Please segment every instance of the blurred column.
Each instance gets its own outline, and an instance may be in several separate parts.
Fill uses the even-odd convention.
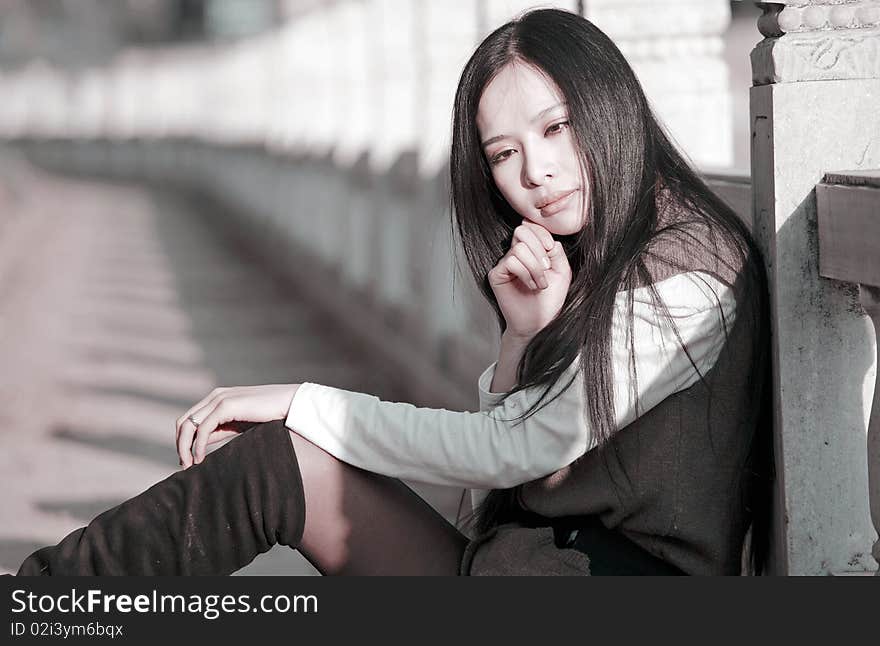
[[[142,94],[140,90],[142,83],[142,73],[145,63],[145,54],[135,50],[130,50],[118,57],[113,66],[108,70],[113,98],[111,111],[108,117],[108,128],[111,136],[121,139],[132,139],[142,135],[139,119],[141,109],[145,108]],[[192,135],[197,135],[199,131],[194,131]]]
[[[271,55],[270,38],[264,35],[245,39],[226,49],[223,76],[228,87],[224,105],[225,115],[225,128],[231,147],[227,156],[230,163],[224,166],[229,179],[226,183],[231,202],[241,207],[259,222],[274,206],[267,194],[271,192],[273,178],[265,157],[266,126],[269,112],[269,82]]]
[[[0,139],[14,138],[18,135],[22,122],[21,115],[24,113],[21,86],[17,75],[0,70],[0,94],[5,100],[0,103]]]
[[[635,70],[656,113],[674,140],[698,167],[730,167],[733,163],[733,120],[727,68],[722,58],[723,48],[722,36],[730,22],[730,8],[728,0],[591,0],[585,3],[585,16],[613,39]]]
[[[374,87],[370,77],[371,68],[370,55],[371,26],[367,18],[368,9],[363,1],[350,0],[336,5],[332,19],[335,33],[335,47],[337,51],[335,109],[338,116],[337,143],[333,155],[333,161],[340,170],[339,174],[346,183],[343,196],[347,199],[341,224],[344,228],[337,233],[343,250],[340,257],[342,278],[351,287],[363,291],[369,282],[371,249],[366,241],[371,240],[372,214],[368,189],[363,176],[370,143],[374,135],[372,130],[374,114],[370,100]]]
[[[265,142],[270,103],[271,45],[270,37],[264,35],[244,40],[232,50],[229,65],[235,73],[235,100],[226,109],[231,109],[236,134],[239,140],[250,145],[259,146]]]
[[[312,131],[324,116],[318,111],[319,80],[312,64],[320,52],[320,34],[316,34],[317,25],[313,15],[305,15],[286,24],[279,34],[276,106],[274,148],[287,154],[289,165],[282,170],[283,180],[279,193],[283,228],[290,236],[301,243],[308,244],[317,255],[321,249],[314,249],[313,227],[317,221],[314,216],[318,199],[308,180],[306,169],[307,156],[312,153],[320,154],[316,137]]]
[[[374,178],[373,190],[376,219],[371,245],[378,253],[370,270],[374,280],[373,293],[384,304],[400,314],[412,305],[413,298],[407,278],[411,269],[413,223],[411,219],[412,189],[409,179],[415,173],[415,152],[417,145],[417,113],[423,107],[417,103],[418,48],[422,45],[415,40],[415,22],[422,3],[408,0],[368,0],[366,18],[372,29],[370,60],[372,65],[370,76],[375,88],[372,100],[375,111],[369,169]]]
[[[210,137],[213,143],[222,144],[236,144],[247,140],[247,126],[249,95],[253,90],[253,75],[261,73],[249,67],[246,54],[246,41],[233,46],[214,47],[209,68],[209,80],[205,86],[205,116],[211,124]]]
[[[128,114],[128,105],[126,69],[123,56],[119,56],[107,70],[108,82],[108,91],[110,95],[109,108],[107,118],[107,133],[108,137],[115,140],[124,139],[130,136],[131,130],[131,123]]]
[[[479,40],[480,0],[455,0],[443,3],[425,2],[419,21],[417,37],[423,44],[419,89],[419,110],[420,130],[418,166],[423,188],[422,205],[418,211],[426,218],[419,228],[422,237],[417,246],[429,251],[412,277],[414,291],[425,295],[426,333],[432,339],[452,338],[471,341],[477,347],[488,345],[490,330],[474,322],[490,308],[476,292],[472,279],[464,261],[453,247],[449,187],[449,158],[453,100],[461,72]],[[464,367],[462,372],[473,375],[473,367]],[[462,352],[474,356],[471,348]]]
[[[153,118],[155,125],[154,133],[157,137],[164,138],[174,137],[180,130],[181,117],[186,112],[187,96],[180,91],[184,89],[177,83],[177,77],[182,71],[181,66],[183,62],[182,57],[171,51],[165,51],[158,61],[154,74],[154,81],[153,92],[151,99]]]
[[[296,50],[296,70],[303,82],[294,99],[301,106],[298,115],[303,121],[297,128],[303,145],[314,157],[329,154],[336,141],[341,107],[335,94],[334,73],[338,56],[333,49],[331,40],[335,32],[335,26],[330,24],[329,17],[332,7],[321,7],[302,17],[296,35],[300,42]]]
[[[312,95],[309,100],[309,112],[304,115],[306,122],[305,140],[310,159],[307,176],[310,184],[302,188],[309,194],[310,212],[304,214],[307,223],[306,230],[312,233],[306,240],[310,241],[323,260],[334,269],[339,268],[344,251],[340,246],[341,221],[349,216],[343,212],[339,177],[333,165],[332,154],[339,140],[339,131],[345,115],[345,105],[340,91],[339,74],[340,63],[338,29],[334,22],[335,6],[325,5],[306,15],[309,56],[307,60],[310,75],[309,84]]]
[[[70,134],[75,138],[88,139],[94,139],[104,134],[108,109],[108,89],[107,76],[105,70],[90,68],[74,75],[71,87],[70,98],[65,107],[69,117]]]
[[[70,101],[73,83],[70,77],[64,72],[41,60],[37,60],[16,73],[18,90],[22,93],[20,97],[11,99],[13,104],[17,104],[19,112],[19,133],[26,136],[40,138],[67,137],[71,136],[71,110]]]
[[[135,102],[130,82],[131,66],[129,60],[129,54],[124,54],[117,57],[105,71],[107,79],[108,105],[105,129],[106,136],[112,143],[110,148],[112,159],[109,172],[123,177],[131,174],[133,163],[131,156],[131,143],[134,133],[131,105]]]
[[[766,38],[752,52],[754,86],[751,91],[752,161],[755,228],[765,249],[772,296],[773,350],[778,487],[775,568],[780,573],[807,575],[876,570],[870,551],[876,535],[869,516],[865,454],[866,430],[876,369],[875,341],[870,322],[861,309],[857,285],[819,278],[815,187],[827,172],[880,168],[880,2],[803,1],[766,4],[758,26]]]
[[[156,83],[155,78],[158,67],[155,52],[145,51],[133,61],[133,113],[136,133],[139,138],[150,139],[157,137],[160,133],[153,103],[147,99],[154,96]]]
[[[293,150],[304,145],[307,127],[305,119],[309,109],[309,100],[314,91],[308,69],[310,55],[308,47],[308,24],[301,20],[287,22],[280,31],[277,40],[274,76],[275,84],[273,107],[273,132],[272,137],[276,150]]]
[[[339,12],[337,5],[327,4],[313,10],[304,17],[309,56],[307,60],[310,87],[312,95],[309,100],[309,112],[305,114],[305,144],[308,157],[302,178],[308,181],[301,189],[306,193],[310,211],[304,215],[308,235],[302,240],[334,270],[341,270],[345,249],[347,223],[350,217],[347,211],[347,188],[345,179],[335,166],[334,157],[347,116],[346,94],[342,77],[343,44],[344,33],[337,21]]]
[[[441,3],[421,0],[423,7],[414,26],[416,31],[415,38],[420,43],[417,82],[417,106],[419,137],[419,169],[423,176],[430,177],[443,170],[448,161],[454,93],[463,68],[478,43],[478,6],[481,0],[451,0]]]

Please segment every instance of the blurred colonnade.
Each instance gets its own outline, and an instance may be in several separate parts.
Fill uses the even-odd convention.
[[[498,328],[467,273],[459,272],[452,245],[447,174],[452,99],[460,71],[481,37],[533,3],[490,0],[350,0],[317,5],[268,32],[221,45],[195,44],[127,49],[105,66],[69,71],[38,61],[0,76],[0,137],[27,142],[33,156],[62,168],[179,185],[200,191],[240,219],[261,249],[273,250],[283,266],[306,283],[378,346],[390,338],[386,350],[417,373],[412,394],[414,401],[473,406],[473,376],[493,358]],[[602,0],[554,3],[567,10],[582,11],[616,41],[634,65],[659,115],[683,149],[701,166],[722,167],[732,164],[731,104],[721,38],[731,19],[726,0],[667,0],[661,3],[645,0]]]

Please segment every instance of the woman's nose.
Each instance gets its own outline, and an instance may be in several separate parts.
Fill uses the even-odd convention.
[[[522,180],[524,185],[529,186],[537,186],[542,185],[551,180],[557,173],[556,165],[551,156],[546,152],[537,148],[527,152],[523,156]]]

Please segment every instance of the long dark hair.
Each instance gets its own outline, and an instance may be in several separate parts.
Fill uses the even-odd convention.
[[[495,30],[481,43],[464,68],[454,101],[451,165],[453,225],[471,271],[481,291],[494,310],[502,333],[507,325],[486,277],[489,271],[509,249],[513,233],[522,219],[498,192],[480,144],[475,117],[483,90],[500,70],[514,61],[533,66],[553,80],[567,103],[571,130],[589,191],[588,225],[576,234],[560,237],[574,274],[562,310],[528,345],[517,368],[517,385],[507,394],[542,386],[544,395],[522,416],[530,415],[549,403],[548,392],[579,354],[586,389],[587,419],[601,448],[607,445],[615,430],[610,340],[615,294],[647,284],[661,313],[666,309],[652,285],[645,260],[653,239],[662,233],[689,236],[687,226],[661,224],[656,200],[661,190],[672,196],[694,222],[711,230],[715,240],[739,253],[757,303],[753,309],[758,337],[766,333],[767,325],[758,319],[766,316],[766,280],[760,256],[748,232],[736,214],[718,199],[677,151],[655,119],[636,76],[614,43],[588,20],[560,9],[535,10]],[[769,464],[765,461],[754,472],[763,485],[760,496],[755,488],[748,504],[752,512],[752,560],[759,571],[765,556],[769,514],[765,507]],[[499,522],[516,506],[514,489],[492,491],[479,511],[476,529],[483,532]],[[766,365],[765,338],[756,339],[755,361]],[[765,434],[753,443],[753,453],[769,457]],[[752,382],[760,389],[753,401],[758,401],[765,385],[758,379]],[[628,321],[632,324],[632,301]]]

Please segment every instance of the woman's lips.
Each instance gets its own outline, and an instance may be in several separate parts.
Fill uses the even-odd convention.
[[[573,189],[540,208],[540,212],[543,217],[551,216],[565,209],[569,204],[573,196],[577,193],[577,189]]]

